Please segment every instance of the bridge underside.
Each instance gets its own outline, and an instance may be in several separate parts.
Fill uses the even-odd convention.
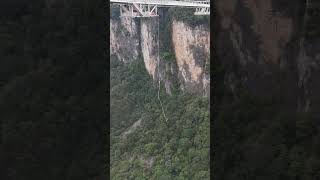
[[[192,1],[185,2],[183,1],[171,1],[170,5],[169,1],[165,2],[168,4],[163,4],[157,3],[150,1],[150,4],[146,3],[147,1],[142,2],[138,1],[135,2],[125,3],[119,1],[123,1],[125,2],[125,0],[114,0],[114,3],[119,4],[120,8],[120,16],[123,17],[155,17],[159,16],[158,13],[158,8],[162,6],[166,6],[168,7],[173,6],[175,5],[171,5],[175,3],[179,3],[181,4],[176,6],[195,8],[195,12],[194,15],[210,15],[210,0]]]
[[[202,7],[200,8],[196,8],[196,10],[194,14],[195,15],[210,15],[210,8],[206,7]]]
[[[120,16],[125,17],[153,17],[158,16],[157,7],[157,5],[153,5],[139,4],[121,4],[120,7]]]

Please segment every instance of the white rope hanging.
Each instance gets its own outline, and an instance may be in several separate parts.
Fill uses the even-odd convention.
[[[160,58],[159,54],[160,48],[160,38],[159,34],[160,35],[159,31],[160,27],[160,17],[158,16],[158,41],[157,45],[158,45],[157,57],[158,69],[157,68],[158,76],[158,99],[160,103],[162,109],[162,113],[167,123],[168,119],[166,116],[163,106],[162,102],[160,98],[160,90],[161,86],[160,73]]]

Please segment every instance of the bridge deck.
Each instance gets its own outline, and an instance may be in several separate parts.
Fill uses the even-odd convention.
[[[133,3],[140,4],[144,4],[162,6],[172,6],[189,7],[197,7],[202,8],[200,7],[209,8],[210,6],[210,1],[187,1],[169,0],[110,0],[111,3],[128,4],[135,4]]]

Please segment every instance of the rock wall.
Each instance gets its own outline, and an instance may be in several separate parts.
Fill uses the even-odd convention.
[[[199,26],[192,28],[184,23],[183,22],[174,20],[172,24],[172,41],[174,49],[181,85],[182,89],[188,89],[192,91],[197,92],[204,90],[204,94],[209,94],[209,86],[210,80],[209,73],[204,71],[206,70],[210,60],[210,31],[203,26]]]
[[[153,18],[149,18],[145,19],[141,19],[141,40],[140,38],[141,46],[141,50],[146,69],[153,78],[155,81],[157,77],[158,78],[156,70],[157,70],[158,54],[158,36],[157,32],[158,26],[157,19]]]
[[[129,18],[125,17],[117,20],[111,19],[110,22],[110,53],[111,55],[115,55],[120,61],[127,63],[135,60],[139,57],[140,49],[139,28],[137,21],[131,18]]]
[[[172,90],[176,84],[183,90],[205,96],[209,96],[210,78],[209,72],[210,46],[210,33],[209,29],[202,26],[191,27],[181,21],[173,20],[171,27],[172,32],[171,39],[175,56],[175,62],[170,62],[167,60],[160,57],[161,52],[158,52],[158,18],[143,18],[133,21],[127,18],[120,18],[120,20],[111,20],[110,45],[111,55],[116,55],[118,59],[124,62],[129,62],[138,58],[140,53],[148,72],[156,82],[160,78],[163,83],[167,93],[171,94]],[[168,36],[165,34],[160,34],[160,42],[162,36]],[[158,65],[158,55],[159,54],[160,62]],[[158,74],[158,69],[160,73]]]

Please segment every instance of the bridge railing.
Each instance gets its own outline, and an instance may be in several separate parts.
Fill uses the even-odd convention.
[[[172,3],[179,5],[177,4],[181,4],[183,7],[183,4],[189,3],[187,4],[210,4],[210,0],[110,0],[110,2],[119,3],[135,3],[152,4],[160,4],[164,5],[169,4],[167,5],[174,4]]]

